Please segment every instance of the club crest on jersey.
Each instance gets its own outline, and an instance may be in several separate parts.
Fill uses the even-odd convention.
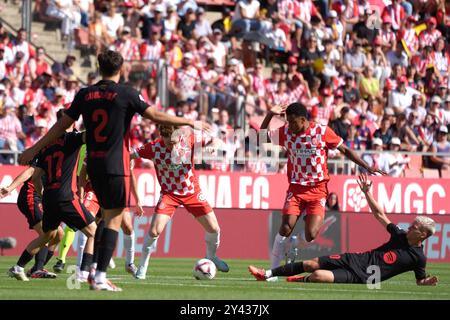
[[[324,198],[323,197],[320,201],[320,203],[321,207],[325,207],[326,203],[326,199]]]
[[[201,202],[205,202],[206,200],[206,198],[202,192],[199,192],[197,196],[197,199]]]

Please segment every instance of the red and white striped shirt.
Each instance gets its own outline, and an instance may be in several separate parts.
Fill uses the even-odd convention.
[[[328,149],[336,149],[343,143],[343,139],[335,134],[332,129],[326,126],[314,122],[310,122],[310,126],[304,133],[298,134],[293,134],[287,125],[276,130],[271,131],[271,138],[274,143],[284,146],[287,150],[288,156],[288,177],[289,183],[307,186],[314,186],[321,182],[325,182],[329,180],[327,164],[327,153]]]
[[[399,32],[399,39],[403,39],[405,42],[409,50],[414,53],[416,50],[415,48],[417,47],[419,42],[415,30],[412,28],[408,29],[401,30],[400,34]]]
[[[17,133],[22,132],[22,128],[20,120],[13,114],[8,114],[4,117],[0,118],[0,137],[3,139],[11,139],[16,140],[17,138]]]
[[[279,0],[277,5],[279,17],[282,18],[288,18],[289,12],[292,12],[294,8],[294,2],[291,0]]]
[[[439,30],[435,29],[430,32],[427,30],[423,31],[419,36],[419,44],[421,48],[425,47],[426,46],[433,46],[436,40],[442,36],[441,32]]]
[[[381,34],[382,44],[390,46],[396,43],[396,35],[393,31],[389,30],[381,30]]]
[[[279,93],[278,91],[272,93],[269,99],[270,104],[273,105],[279,105],[291,103],[290,102],[291,97],[288,92]]]
[[[396,6],[392,5],[388,5],[384,10],[382,14],[383,17],[387,15],[391,18],[392,24],[392,28],[395,30],[399,30],[401,27],[403,21],[405,21],[406,16],[403,8],[401,5],[397,4]]]
[[[119,39],[112,45],[112,49],[121,53],[125,61],[130,60],[138,60],[139,58],[139,50],[138,43],[133,39],[128,39],[125,41],[123,41]]]
[[[200,79],[200,77],[197,69],[196,68],[191,66],[186,69],[181,68],[177,70],[176,71],[174,75],[175,86],[181,90],[181,92],[188,93],[194,91],[196,86]]]
[[[154,62],[160,59],[163,53],[164,49],[164,46],[159,40],[154,43],[150,43],[146,41],[142,43],[139,50],[140,52],[141,59],[144,60],[152,61]]]
[[[309,23],[311,20],[311,16],[316,15],[317,15],[318,11],[314,4],[313,4],[311,0],[305,0],[301,1],[295,0],[293,1],[293,5],[294,17],[295,17],[301,20]]]

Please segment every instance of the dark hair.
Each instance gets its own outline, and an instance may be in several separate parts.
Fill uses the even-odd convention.
[[[306,107],[301,103],[297,102],[289,105],[286,110],[286,115],[288,116],[292,115],[297,118],[297,117],[301,117],[308,118],[308,113]]]
[[[328,196],[326,202],[326,204],[327,210],[340,211],[339,200],[337,193],[333,192],[330,192]],[[328,202],[334,194],[335,197],[336,195],[336,204],[331,207],[328,207]]]
[[[121,54],[118,52],[110,50],[106,50],[98,55],[98,57],[99,71],[102,76],[109,77],[115,75],[120,71],[123,64],[124,60]]]

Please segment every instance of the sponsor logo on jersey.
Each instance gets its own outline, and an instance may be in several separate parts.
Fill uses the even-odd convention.
[[[383,259],[386,264],[392,264],[396,262],[397,258],[397,256],[395,252],[391,251],[384,253]]]

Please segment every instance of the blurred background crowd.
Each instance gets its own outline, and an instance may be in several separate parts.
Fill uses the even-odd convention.
[[[139,90],[146,101],[156,108],[181,117],[206,120],[213,124],[214,134],[225,142],[224,153],[230,156],[243,149],[248,157],[253,152],[229,131],[240,127],[246,134],[251,127],[257,130],[269,106],[300,101],[309,108],[311,120],[331,126],[348,146],[363,153],[366,161],[383,169],[393,176],[403,176],[423,167],[437,169],[442,177],[450,169],[449,155],[406,156],[398,151],[450,153],[448,134],[450,119],[450,83],[449,79],[450,51],[450,0],[374,0],[238,0],[136,0],[122,1],[88,0],[37,0],[33,10],[60,23],[61,41],[70,41],[86,55],[94,56],[104,49],[120,50],[125,59],[122,81]],[[0,149],[20,151],[34,144],[56,122],[56,110],[69,106],[79,88],[99,81],[94,65],[85,79],[81,79],[74,73],[74,65],[84,62],[69,53],[64,61],[49,63],[44,47],[30,45],[25,29],[13,36],[0,24]],[[285,165],[274,167],[259,160],[237,165],[230,161],[210,162],[207,168],[214,170],[247,170],[255,172],[286,171]],[[136,115],[132,125],[132,146],[137,147],[157,137],[157,128],[150,122]],[[0,154],[0,163],[14,163],[12,154]],[[339,159],[339,153],[330,152],[329,158]],[[137,164],[142,167],[152,167],[149,162]],[[274,127],[282,125],[281,121],[273,121]]]

